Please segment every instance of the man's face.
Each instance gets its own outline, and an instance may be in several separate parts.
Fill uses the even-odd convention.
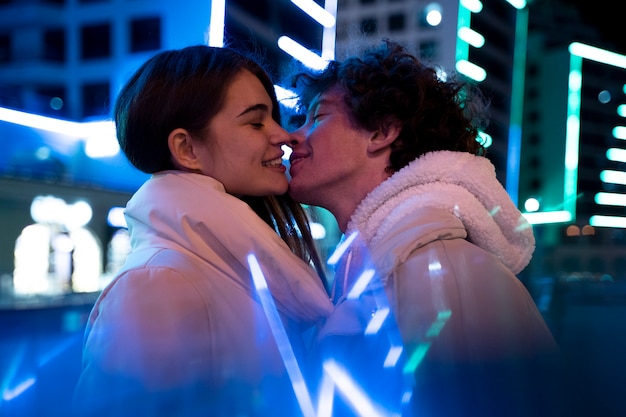
[[[362,196],[355,196],[354,190],[362,179],[360,174],[366,166],[368,157],[367,148],[368,140],[372,133],[355,125],[351,120],[351,111],[344,100],[344,91],[339,87],[333,87],[314,99],[307,112],[305,124],[290,134],[290,145],[293,149],[290,159],[291,163],[289,193],[297,201],[307,204],[320,206],[332,210],[329,205],[336,204],[337,199],[359,198],[358,202]]]

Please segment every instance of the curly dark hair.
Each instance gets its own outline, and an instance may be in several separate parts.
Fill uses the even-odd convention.
[[[365,52],[361,57],[351,57],[343,61],[331,61],[322,72],[302,71],[291,77],[291,85],[299,93],[300,109],[306,111],[313,99],[337,84],[345,91],[345,102],[352,111],[351,118],[357,126],[373,131],[385,127],[389,122],[400,123],[402,131],[393,143],[388,170],[396,172],[420,156],[431,151],[446,150],[467,152],[478,155],[485,153],[485,149],[477,139],[479,130],[487,126],[488,118],[487,114],[488,104],[478,87],[465,80],[454,79],[455,74],[450,74],[447,79],[440,78],[436,69],[423,63],[400,44],[386,39],[382,45]]]

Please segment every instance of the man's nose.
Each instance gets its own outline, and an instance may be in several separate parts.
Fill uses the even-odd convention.
[[[292,148],[294,148],[304,141],[304,135],[301,129],[296,129],[296,130],[289,132],[289,139],[287,143],[286,144]]]

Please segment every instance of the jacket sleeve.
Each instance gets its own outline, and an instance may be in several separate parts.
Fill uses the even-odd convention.
[[[397,307],[396,318],[409,356],[414,352],[425,352],[421,361],[412,363],[415,382],[413,401],[417,415],[446,416],[464,415],[501,416],[556,415],[563,398],[561,393],[563,363],[553,338],[531,297],[517,277],[494,257],[463,239],[436,241],[416,251],[403,263],[397,267],[389,278],[389,292]]]
[[[463,239],[436,241],[416,251],[403,263],[397,267],[390,278],[391,296],[395,298],[400,330],[406,343],[411,344],[426,342],[430,345],[429,357],[444,360],[497,360],[502,358],[519,357],[554,351],[556,347],[553,337],[530,295],[519,279],[514,275],[495,257]]]
[[[103,293],[94,307],[86,330],[83,358],[83,369],[75,393],[76,410],[90,411],[105,409],[114,410],[116,403],[126,410],[132,410],[131,404],[148,404],[149,393],[166,393],[192,386],[200,381],[196,378],[200,369],[205,368],[210,360],[209,338],[210,326],[206,302],[198,293],[192,284],[175,271],[167,268],[150,268],[127,272]]]

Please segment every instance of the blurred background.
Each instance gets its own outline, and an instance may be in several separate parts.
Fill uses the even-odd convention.
[[[0,416],[65,416],[80,369],[82,334],[92,303],[123,262],[129,246],[122,210],[130,196],[148,177],[132,168],[120,153],[109,111],[121,86],[139,65],[158,51],[204,43],[216,46],[232,43],[260,51],[277,80],[295,60],[315,69],[387,37],[398,41],[445,73],[455,71],[479,85],[492,100],[492,123],[481,135],[502,184],[535,229],[538,245],[530,266],[518,276],[529,290],[566,355],[573,380],[571,403],[581,416],[626,416],[626,63],[626,37],[622,15],[612,1],[517,0],[187,0],[0,0],[0,287]],[[331,214],[309,207],[316,220],[312,225],[324,257],[329,255],[340,236]],[[288,108],[290,92],[277,82],[277,91]]]

